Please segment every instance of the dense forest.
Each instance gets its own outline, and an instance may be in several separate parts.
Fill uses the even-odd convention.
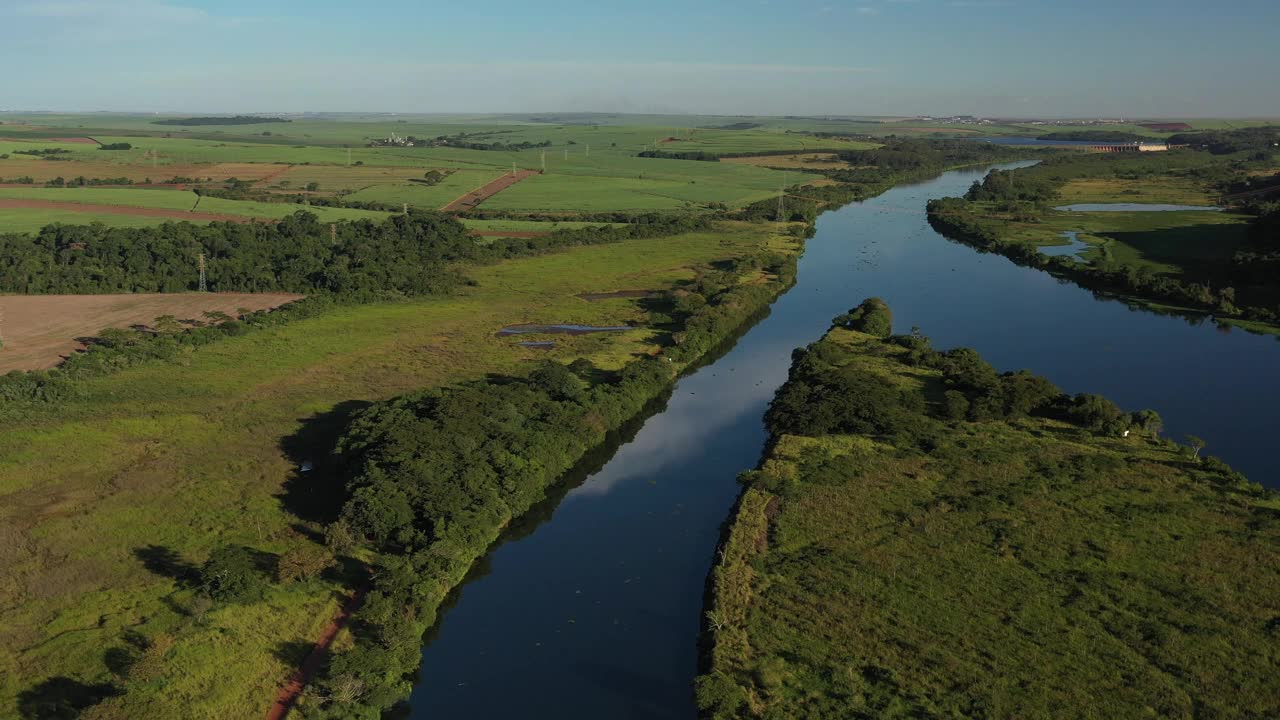
[[[1126,412],[1098,395],[1066,395],[1045,379],[1026,372],[999,373],[969,348],[938,352],[921,334],[893,335],[890,309],[873,299],[836,320],[827,337],[794,354],[790,377],[767,412],[771,444],[758,469],[742,476],[746,487],[718,554],[710,583],[703,673],[697,681],[697,702],[708,719],[771,718],[1060,717],[1065,707],[1078,717],[1269,717],[1279,713],[1272,599],[1280,589],[1280,522],[1274,496],[1201,451],[1194,437],[1184,447],[1160,437],[1160,417],[1153,411]]]

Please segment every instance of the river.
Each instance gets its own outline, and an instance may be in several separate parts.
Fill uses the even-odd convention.
[[[941,348],[971,345],[1000,369],[1030,368],[1069,391],[1106,394],[1127,409],[1156,408],[1174,437],[1191,431],[1208,441],[1207,453],[1218,454],[1257,481],[1274,486],[1280,457],[1269,449],[1280,392],[1280,342],[1135,310],[1035,271],[948,241],[929,228],[923,211],[928,198],[961,194],[981,171],[954,172],[822,215],[799,264],[798,282],[725,356],[680,380],[668,402],[598,470],[546,512],[535,527],[525,527],[496,548],[461,589],[428,640],[409,716],[416,718],[695,718],[692,690],[704,585],[722,525],[739,492],[735,474],[757,464],[765,439],[762,412],[788,371],[791,350],[820,338],[833,317],[873,294],[887,299],[901,333],[917,325]]]

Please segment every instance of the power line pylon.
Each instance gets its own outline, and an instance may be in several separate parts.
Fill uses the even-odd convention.
[[[198,291],[202,293],[207,292],[206,259],[205,253],[200,253],[198,257],[198,266],[199,272]]]

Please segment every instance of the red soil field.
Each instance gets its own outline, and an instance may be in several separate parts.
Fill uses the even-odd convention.
[[[158,317],[171,314],[180,320],[205,321],[201,314],[208,311],[220,311],[234,316],[240,308],[255,310],[272,308],[303,297],[299,295],[278,293],[184,293],[179,294],[65,295],[0,295],[0,334],[3,338],[3,346],[0,350],[0,374],[15,370],[35,370],[56,366],[66,357],[86,347],[78,338],[91,338],[106,327],[125,328],[135,325],[149,326]]]
[[[0,208],[19,209],[46,209],[70,212],[99,213],[138,216],[171,218],[180,220],[199,221],[255,222],[257,219],[246,216],[155,208],[149,208],[29,199],[0,199]]]
[[[449,212],[462,212],[473,209],[485,200],[528,177],[539,174],[539,171],[531,170],[520,170],[515,175],[507,174],[485,185],[477,190],[468,193],[445,206],[442,210]]]

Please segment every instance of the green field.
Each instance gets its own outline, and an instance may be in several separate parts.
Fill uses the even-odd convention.
[[[900,392],[923,394],[926,404],[912,415],[912,429],[892,435],[854,434],[782,435],[750,479],[713,575],[713,606],[708,615],[713,643],[709,672],[699,680],[699,697],[709,717],[902,718],[926,717],[1109,718],[1273,717],[1278,711],[1273,599],[1280,593],[1280,522],[1274,499],[1170,444],[1139,437],[1102,436],[1076,425],[1036,416],[976,422],[935,420],[944,388],[940,372],[901,362],[905,348],[839,328],[810,349],[830,376],[863,374]]]
[[[505,172],[495,169],[478,170],[462,169],[451,172],[444,180],[433,186],[418,183],[386,184],[371,185],[349,196],[351,200],[391,203],[406,203],[411,206],[426,209],[438,209],[502,176]]]
[[[586,247],[474,269],[477,285],[456,296],[350,307],[198,349],[179,363],[143,365],[85,383],[83,396],[0,427],[0,525],[6,534],[0,556],[0,716],[11,716],[17,695],[49,677],[66,676],[82,683],[112,682],[111,658],[137,651],[128,638],[142,635],[168,648],[142,692],[131,692],[122,711],[126,717],[258,717],[336,608],[342,579],[319,579],[274,587],[266,603],[194,611],[196,591],[181,577],[220,543],[244,543],[276,554],[314,543],[306,536],[320,528],[296,503],[308,491],[297,483],[296,465],[330,440],[351,407],[408,391],[482,377],[487,373],[523,373],[531,360],[549,357],[492,334],[507,324],[526,322],[606,324],[643,323],[646,314],[631,300],[588,303],[575,294],[637,287],[664,288],[718,259],[741,256],[763,246],[798,249],[763,226],[723,225],[711,232]],[[654,350],[660,334],[644,327],[626,333],[562,338],[550,357],[589,357],[605,368],[618,368],[635,353]]]

